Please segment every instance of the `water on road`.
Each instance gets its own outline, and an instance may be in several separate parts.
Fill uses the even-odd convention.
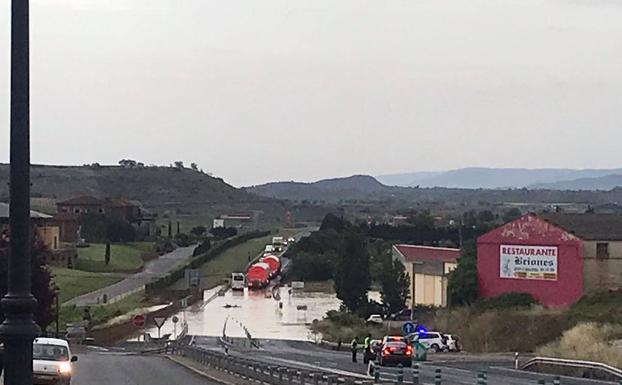
[[[205,294],[206,302],[202,304],[196,305],[177,315],[181,320],[185,319],[189,327],[188,333],[194,335],[217,336],[222,335],[225,320],[229,318],[227,325],[227,335],[234,337],[244,337],[244,331],[241,325],[245,326],[254,338],[271,339],[304,340],[310,339],[308,325],[315,319],[320,319],[330,310],[339,309],[340,301],[332,294],[312,292],[288,295],[288,288],[280,288],[282,308],[279,308],[279,301],[266,297],[266,291],[253,291],[235,292],[230,290],[223,296],[213,296],[217,289],[208,290]],[[162,334],[173,333],[174,327],[170,316],[162,328]],[[147,330],[152,335],[157,335],[157,329]],[[178,323],[177,332],[181,328]]]

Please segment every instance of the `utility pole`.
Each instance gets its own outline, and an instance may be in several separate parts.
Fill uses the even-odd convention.
[[[4,342],[5,374],[5,385],[32,385],[32,366],[33,340],[40,332],[32,317],[37,303],[31,292],[30,177],[29,122],[29,0],[11,0],[11,62],[10,103],[10,216],[9,222],[10,236],[10,253],[8,263],[8,292],[1,302],[6,321],[0,326],[0,336]]]

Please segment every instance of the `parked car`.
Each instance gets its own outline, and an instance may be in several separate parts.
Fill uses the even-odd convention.
[[[412,365],[413,347],[411,343],[405,338],[398,336],[386,336],[383,341],[379,354],[380,354],[377,361],[380,366],[396,366],[400,364],[404,367],[409,367]]]
[[[68,342],[62,339],[50,338],[36,338],[33,343],[33,384],[49,384],[68,385],[71,383],[71,379],[73,372],[73,363],[77,361],[77,356],[72,356]]]
[[[438,352],[448,350],[447,340],[441,333],[437,332],[428,332],[424,333],[419,333],[419,342],[428,349],[433,350],[431,351]]]
[[[373,314],[369,316],[369,318],[365,321],[368,323],[382,324],[383,323],[383,319],[381,315],[377,314]]]
[[[460,347],[457,337],[449,334],[445,334],[442,336],[444,336],[446,340],[447,350],[453,352],[458,352],[461,350]]]

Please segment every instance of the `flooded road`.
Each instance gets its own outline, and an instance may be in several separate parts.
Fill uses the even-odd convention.
[[[246,327],[254,338],[270,339],[309,340],[310,336],[308,325],[315,319],[320,319],[330,310],[338,310],[341,302],[332,294],[313,292],[288,295],[288,288],[284,287],[280,289],[282,309],[279,309],[279,301],[266,297],[266,291],[253,291],[235,292],[230,290],[223,296],[214,296],[218,289],[207,290],[204,297],[206,301],[202,304],[198,304],[177,315],[180,320],[186,320],[189,328],[188,333],[193,335],[220,336],[223,332],[223,326],[226,319],[230,318],[227,324],[227,336],[241,337],[245,335],[242,325]],[[170,316],[161,329],[162,335],[169,333],[174,334],[174,327]],[[153,328],[147,331],[153,336],[157,335],[157,329]],[[177,333],[181,332],[181,321],[177,325]],[[306,306],[306,311],[300,309]]]

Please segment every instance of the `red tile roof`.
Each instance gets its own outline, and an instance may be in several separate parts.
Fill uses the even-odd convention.
[[[392,247],[408,262],[412,262],[420,260],[433,260],[445,262],[456,262],[460,256],[460,249],[424,246],[403,244],[399,244]]]
[[[57,202],[57,205],[66,205],[89,206],[93,206],[102,205],[104,202],[96,197],[88,195],[76,197],[61,201]]]

